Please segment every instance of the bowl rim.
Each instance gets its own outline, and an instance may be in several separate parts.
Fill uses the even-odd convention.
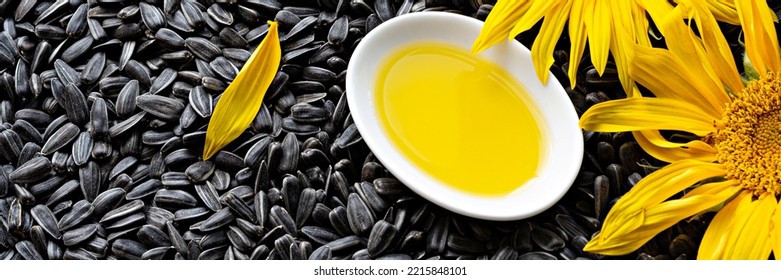
[[[530,61],[531,53],[527,48],[515,40],[502,42],[478,55],[483,56],[496,63],[500,54],[526,56],[532,75],[531,79],[521,77],[517,74],[512,75],[529,91],[530,80],[536,81],[545,92],[532,94],[536,96],[547,94],[541,105],[536,98],[532,98],[541,113],[549,140],[546,158],[541,163],[539,176],[528,181],[508,195],[496,197],[481,196],[457,191],[419,169],[405,158],[387,138],[377,119],[376,108],[373,103],[373,81],[377,65],[389,53],[374,50],[388,47],[377,42],[397,40],[399,46],[417,41],[413,37],[429,39],[433,35],[446,42],[459,39],[461,43],[451,43],[464,45],[464,35],[446,34],[455,30],[469,29],[473,36],[469,38],[470,45],[483,25],[482,21],[466,16],[444,12],[421,12],[406,14],[386,21],[367,34],[357,46],[349,61],[346,76],[346,98],[353,120],[364,141],[380,162],[400,181],[416,193],[431,202],[456,213],[480,219],[502,221],[517,220],[534,216],[553,206],[568,191],[579,171],[583,155],[582,131],[578,125],[578,116],[559,81],[548,71],[548,82],[544,86],[538,80]],[[421,33],[427,30],[439,28],[440,33],[433,34]],[[565,119],[564,123],[552,122],[551,118],[558,120]],[[540,190],[543,184],[555,185]],[[517,67],[505,62],[504,67]],[[421,24],[425,26],[420,28],[412,28]],[[521,201],[530,205],[518,205]],[[572,141],[571,137],[577,137],[577,141]],[[567,136],[570,141],[561,140]]]

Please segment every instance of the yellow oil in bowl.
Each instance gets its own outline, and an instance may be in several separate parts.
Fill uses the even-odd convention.
[[[492,62],[473,55],[458,47],[442,43],[428,42],[412,44],[389,55],[380,66],[378,79],[374,91],[379,122],[390,140],[407,159],[434,178],[459,190],[477,195],[492,196],[508,194],[535,176],[545,153],[544,132],[540,125],[540,115],[523,87],[506,71]]]

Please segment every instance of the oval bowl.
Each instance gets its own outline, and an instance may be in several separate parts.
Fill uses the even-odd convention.
[[[380,25],[364,37],[352,55],[348,67],[346,78],[346,88],[348,104],[354,121],[366,144],[389,171],[412,190],[428,200],[446,209],[464,215],[480,219],[501,221],[522,219],[536,215],[554,205],[568,190],[579,171],[583,155],[582,132],[578,125],[578,117],[565,91],[555,77],[550,72],[546,86],[537,79],[528,49],[515,40],[502,42],[479,54],[508,71],[530,94],[531,106],[536,106],[541,116],[540,125],[545,133],[543,145],[547,147],[539,167],[538,176],[528,181],[509,194],[498,196],[482,196],[460,191],[432,177],[404,157],[390,140],[379,122],[373,93],[378,71],[387,55],[409,44],[419,42],[442,42],[461,47],[468,52],[484,23],[474,18],[443,12],[422,12],[408,14],[394,18]]]

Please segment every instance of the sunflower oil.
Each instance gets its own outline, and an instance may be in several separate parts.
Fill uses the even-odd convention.
[[[471,55],[465,50],[453,45],[432,42],[410,44],[389,55],[381,65],[375,88],[374,97],[379,120],[386,135],[405,158],[434,178],[461,191],[482,196],[496,196],[508,194],[536,175],[545,152],[543,130],[540,125],[540,113],[532,104],[530,96],[514,77],[498,65],[483,58]]]

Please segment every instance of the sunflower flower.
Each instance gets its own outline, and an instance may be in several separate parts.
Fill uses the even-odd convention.
[[[266,91],[276,74],[281,58],[281,49],[276,22],[268,21],[269,28],[266,36],[252,54],[232,82],[223,93],[216,105],[207,129],[203,154],[203,159],[207,160],[232,141],[236,139],[251,123],[257,114]]]
[[[554,62],[553,50],[568,20],[568,33],[571,42],[568,74],[571,85],[575,85],[577,70],[588,40],[591,60],[600,76],[604,73],[609,54],[613,55],[622,85],[628,93],[635,86],[628,74],[628,52],[635,43],[650,47],[648,32],[649,22],[646,16],[646,11],[655,22],[673,8],[667,0],[505,0],[498,0],[488,17],[480,34],[473,44],[472,53],[478,53],[508,38],[512,39],[517,35],[532,28],[536,23],[543,19],[539,34],[532,45],[531,52],[537,76],[543,83],[547,83],[548,71]],[[707,0],[708,7],[718,20],[733,24],[739,23],[733,0]]]
[[[737,0],[735,4],[745,37],[746,53],[759,78],[744,85],[724,36],[718,28],[715,17],[701,1],[682,1],[663,21],[668,50],[635,46],[628,75],[652,92],[655,97],[644,97],[635,92],[634,97],[595,104],[581,117],[580,124],[584,129],[605,132],[631,131],[642,148],[651,155],[670,164],[653,172],[639,182],[612,207],[600,231],[585,247],[586,251],[608,255],[624,255],[636,250],[660,232],[686,218],[710,211],[718,211],[706,230],[698,250],[698,259],[767,259],[773,251],[777,259],[781,254],[781,205],[777,202],[781,191],[781,73],[781,57],[772,14],[765,0]],[[670,142],[663,137],[659,130],[689,132],[697,139],[686,143]],[[697,23],[697,36],[684,20],[692,16]]]

